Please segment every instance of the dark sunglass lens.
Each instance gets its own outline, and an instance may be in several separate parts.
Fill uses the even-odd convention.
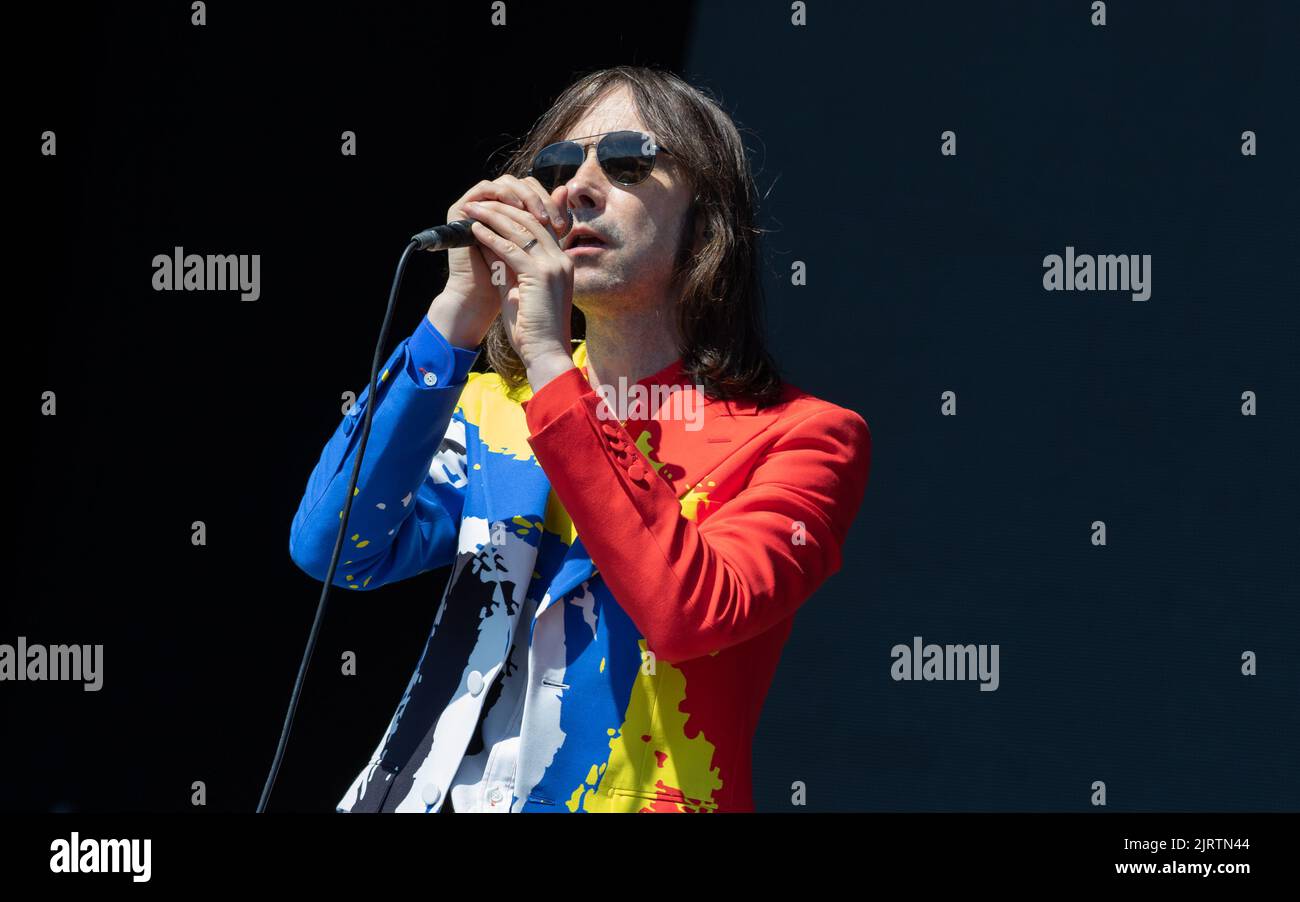
[[[598,146],[598,158],[604,170],[611,179],[626,185],[635,184],[645,179],[653,169],[655,158],[655,143],[650,135],[634,131],[610,133]]]
[[[532,174],[549,192],[569,180],[578,172],[583,160],[583,150],[576,144],[569,141],[546,146],[535,157],[532,164]]]

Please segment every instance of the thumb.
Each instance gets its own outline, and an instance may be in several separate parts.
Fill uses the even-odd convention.
[[[568,207],[568,195],[569,191],[567,185],[562,184],[552,193],[551,198],[558,208],[566,221],[562,231],[556,230],[557,237],[564,237],[573,226],[573,219],[572,214]]]

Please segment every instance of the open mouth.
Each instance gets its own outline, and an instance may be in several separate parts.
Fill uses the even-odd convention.
[[[599,239],[589,236],[584,235],[576,238],[570,246],[566,249],[566,253],[588,253],[605,249],[606,247],[605,243]]]

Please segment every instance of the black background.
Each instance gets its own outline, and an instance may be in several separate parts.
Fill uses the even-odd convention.
[[[191,27],[189,4],[56,5],[13,13],[9,39],[33,57],[11,84],[19,161],[14,165],[8,349],[22,507],[8,530],[3,642],[104,644],[104,690],[57,682],[1,685],[0,811],[190,811],[191,782],[206,782],[209,811],[250,811],[257,802],[320,589],[288,559],[288,527],[318,454],[340,418],[343,392],[364,387],[395,263],[409,234],[442,221],[449,202],[480,180],[576,74],[620,62],[666,66],[717,95],[745,131],[762,195],[771,345],[791,382],[864,415],[874,435],[872,478],[840,572],[803,608],[769,696],[754,753],[758,809],[788,812],[791,782],[808,784],[808,810],[1088,810],[1092,781],[1106,781],[1111,810],[1297,810],[1300,726],[1296,546],[1297,347],[1296,6],[1288,3],[1110,3],[1106,27],[1089,25],[1089,3],[872,4],[813,2],[800,29],[784,3],[517,3],[494,29],[488,4],[209,4],[207,26]],[[369,593],[335,594],[271,809],[330,812],[374,747],[420,654],[446,571]],[[891,681],[889,649],[917,634],[928,642],[1000,644],[1002,686]],[[1070,245],[1080,253],[1152,254],[1153,296],[1042,290],[1042,258]],[[188,253],[261,254],[262,295],[152,291],[152,257],[179,245]],[[425,254],[408,269],[391,341],[410,332],[443,282],[445,261]],[[38,154],[42,130],[57,131],[58,156]],[[941,392],[957,392],[958,417],[939,416]],[[359,675],[338,674],[342,651],[358,653]],[[1241,156],[1242,130],[1258,133],[1259,156]],[[1240,675],[1243,650],[1259,654],[1259,676]],[[789,285],[792,261],[807,262],[808,286]],[[1242,391],[1257,392],[1259,415],[1240,416]],[[943,130],[957,132],[958,156],[939,155]],[[358,156],[339,154],[342,131],[357,132]],[[1090,544],[1092,521],[1107,522],[1108,547]],[[39,414],[45,390],[57,392],[58,416]],[[191,546],[192,521],[206,522],[208,545]]]

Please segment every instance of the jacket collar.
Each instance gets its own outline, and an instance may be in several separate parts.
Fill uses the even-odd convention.
[[[684,369],[684,361],[679,357],[660,370],[639,380],[634,384],[650,386],[655,385],[679,385],[685,387],[694,387],[693,383]],[[716,408],[715,412],[722,412],[726,415],[737,416],[752,416],[758,412],[756,403],[746,399],[724,400],[709,397],[704,395],[701,404],[707,408]],[[578,341],[572,355],[573,362],[584,374],[590,383],[591,374],[587,370],[588,359],[586,339]]]
[[[781,404],[759,411],[755,402],[743,400],[720,400],[705,396],[684,370],[681,357],[660,370],[638,381],[637,385],[680,385],[684,391],[696,392],[700,415],[697,429],[683,417],[660,416],[653,412],[647,417],[630,418],[622,423],[629,436],[654,469],[674,490],[688,516],[695,514],[701,503],[708,505],[709,477],[728,457],[737,452],[778,418]],[[587,349],[585,339],[574,350],[573,361],[586,375]]]

